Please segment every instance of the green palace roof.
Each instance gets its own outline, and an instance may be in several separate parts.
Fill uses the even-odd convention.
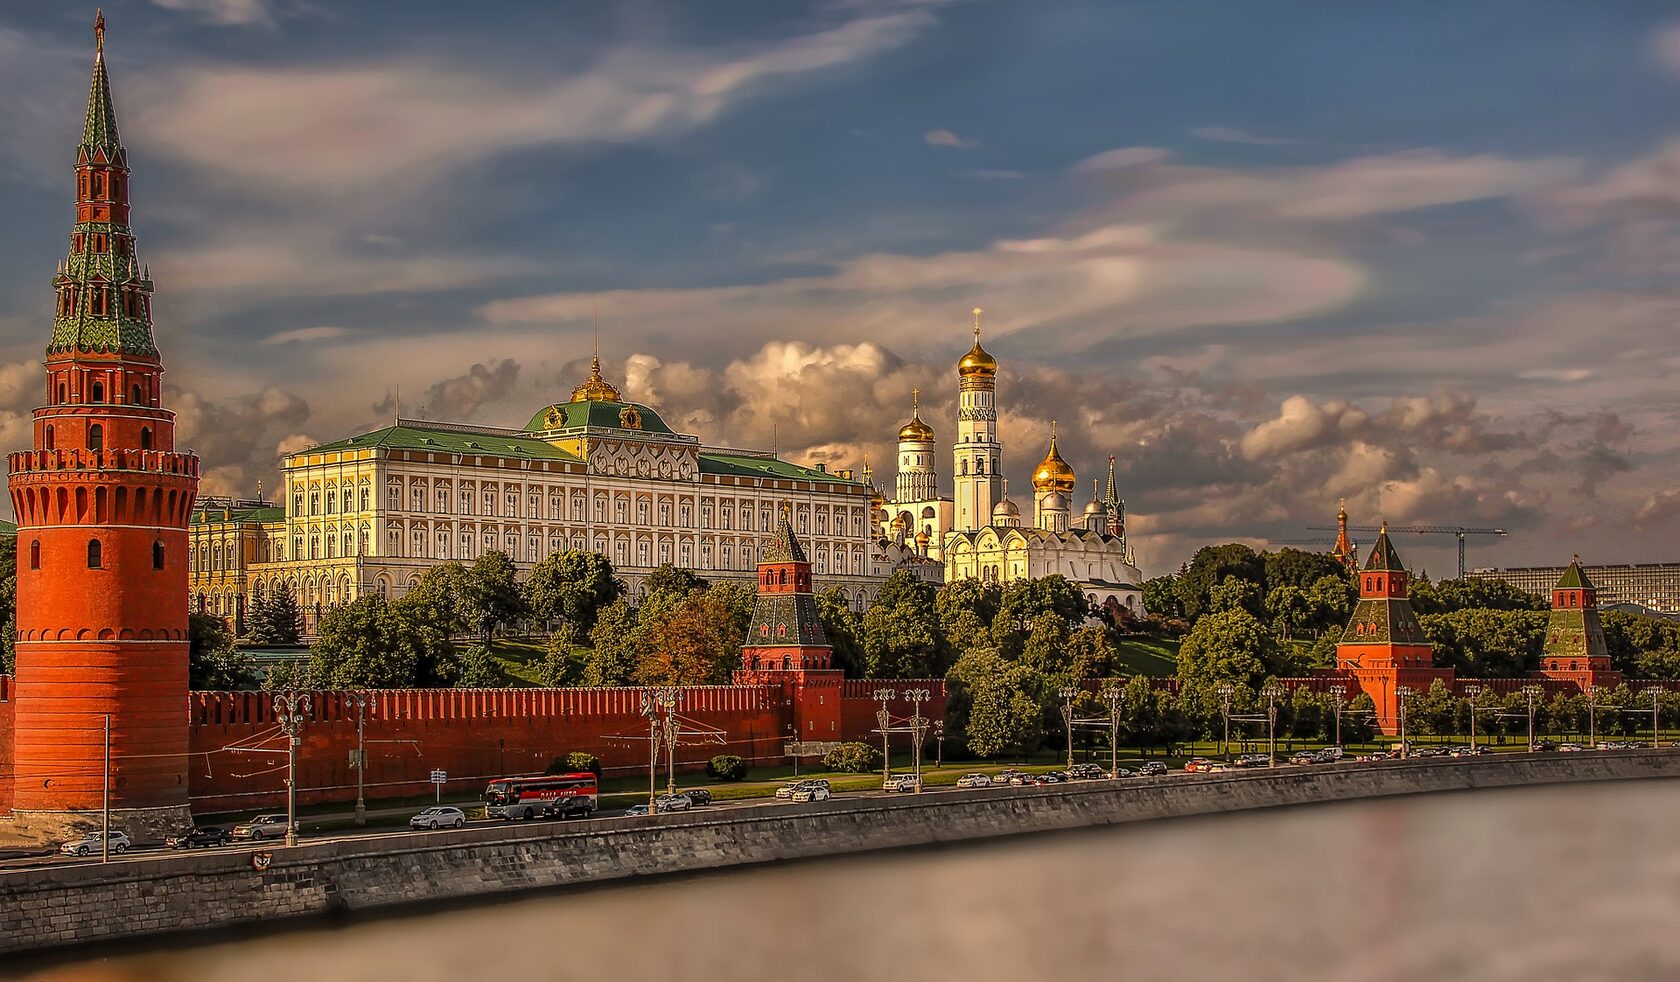
[[[201,525],[225,523],[256,523],[279,522],[286,518],[284,506],[276,504],[271,506],[243,507],[196,507],[189,523],[193,525]]]
[[[491,434],[470,431],[394,425],[382,429],[309,448],[305,452],[312,453],[374,448],[441,451],[455,454],[505,456],[578,462],[578,458],[544,441],[528,437]]]
[[[771,457],[709,452],[702,451],[699,456],[700,469],[702,473],[763,478],[783,478],[841,483],[862,484],[856,480],[847,480],[837,474],[791,463]]]
[[[587,427],[634,430],[663,434],[674,433],[655,411],[646,405],[621,402],[594,400],[583,400],[574,402],[552,404],[537,411],[525,428],[527,432],[536,432]]]

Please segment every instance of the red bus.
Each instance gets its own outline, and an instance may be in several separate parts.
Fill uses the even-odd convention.
[[[487,816],[506,820],[521,819],[528,820],[541,816],[568,817],[572,815],[589,816],[598,806],[598,779],[592,773],[581,772],[568,774],[497,779],[490,782],[485,793]]]

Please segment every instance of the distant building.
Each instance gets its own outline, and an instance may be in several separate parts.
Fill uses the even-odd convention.
[[[1635,605],[1666,614],[1680,613],[1680,563],[1653,563],[1655,564],[1598,565],[1580,567],[1596,586],[1596,596],[1600,609],[1623,605]],[[1546,566],[1471,570],[1466,578],[1502,581],[1530,593],[1548,597],[1554,585],[1571,567]]]
[[[200,497],[190,520],[189,595],[192,612],[218,614],[230,623],[239,637],[245,634],[252,566],[272,561],[284,539],[285,515],[283,506],[260,499]]]

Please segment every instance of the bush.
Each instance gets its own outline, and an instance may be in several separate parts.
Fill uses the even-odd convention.
[[[553,758],[544,773],[550,775],[585,772],[593,773],[599,779],[603,770],[598,756],[585,752],[573,752]]]
[[[823,759],[823,766],[832,771],[856,773],[865,773],[880,769],[881,753],[870,744],[858,742],[842,744],[829,752]]]
[[[727,781],[740,781],[747,775],[747,766],[743,758],[733,755],[719,755],[711,758],[707,763],[706,772],[708,776],[718,780]]]

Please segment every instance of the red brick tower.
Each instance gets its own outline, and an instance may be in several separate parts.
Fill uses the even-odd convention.
[[[1539,674],[1544,677],[1572,681],[1584,691],[1597,687],[1614,687],[1623,681],[1623,675],[1613,669],[1596,603],[1596,589],[1581,567],[1579,556],[1575,556],[1552,591],[1552,609],[1549,618]]]
[[[1432,646],[1424,634],[1409,600],[1408,573],[1390,541],[1385,522],[1363,570],[1358,575],[1360,599],[1337,647],[1338,672],[1351,675],[1374,703],[1380,727],[1388,734],[1398,730],[1398,686],[1405,685],[1418,692],[1426,691],[1438,677],[1450,686],[1454,672],[1433,666]]]
[[[138,830],[185,818],[187,803],[187,526],[198,486],[198,458],[174,449],[174,414],[161,406],[162,366],[151,326],[151,280],[139,262],[129,220],[129,166],[119,138],[103,56],[104,20],[96,21],[96,53],[84,131],[77,155],[77,205],[69,255],[54,281],[58,307],[46,361],[45,405],[33,413],[33,450],[8,455],[9,485],[18,525],[14,811],[23,819],[34,812],[46,823],[101,807],[105,717],[111,717],[111,803],[122,823]]]
[[[793,707],[794,739],[803,742],[839,741],[843,672],[832,667],[832,650],[818,615],[812,584],[812,567],[794,533],[784,507],[776,535],[762,555],[758,568],[758,592],[742,655],[742,667],[735,674],[736,683],[782,685]]]

